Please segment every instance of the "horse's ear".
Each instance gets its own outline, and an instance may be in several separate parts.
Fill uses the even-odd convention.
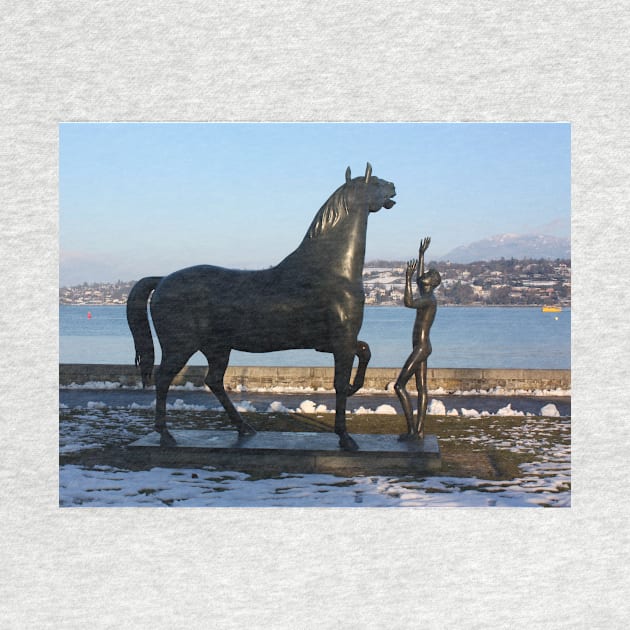
[[[372,173],[372,167],[370,163],[368,161],[366,168],[365,179],[365,183],[368,184]]]
[[[349,166],[348,166],[346,170],[345,175],[346,184],[349,184],[351,180],[351,170]]]

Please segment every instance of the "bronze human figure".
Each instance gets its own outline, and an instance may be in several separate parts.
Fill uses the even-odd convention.
[[[413,349],[406,361],[395,384],[395,389],[403,409],[407,424],[407,433],[400,435],[399,440],[409,440],[422,439],[424,435],[424,425],[428,400],[427,375],[427,360],[432,351],[429,335],[437,310],[437,301],[433,290],[442,282],[439,272],[433,268],[424,273],[424,255],[430,243],[430,237],[421,240],[419,251],[419,268],[417,259],[412,260],[407,263],[404,303],[406,307],[413,308],[417,310],[413,331]],[[415,424],[411,398],[405,387],[410,378],[415,375],[418,393],[418,405],[417,418]],[[413,275],[417,269],[418,298],[413,298],[412,279]]]
[[[140,366],[143,385],[149,384],[153,369],[154,351],[147,313],[147,302],[152,291],[150,303],[151,316],[162,350],[162,359],[156,374],[156,399],[155,428],[161,435],[160,443],[166,447],[176,442],[166,427],[166,396],[172,380],[197,350],[207,357],[209,367],[205,382],[221,403],[241,436],[255,432],[234,407],[224,388],[223,379],[232,349],[256,353],[303,348],[332,353],[334,357],[334,385],[336,392],[335,430],[341,448],[352,451],[359,447],[346,430],[346,399],[362,386],[370,354],[368,345],[357,338],[362,323],[365,297],[362,280],[368,215],[383,208],[394,207],[395,185],[373,176],[369,163],[364,176],[352,178],[348,167],[345,183],[333,193],[316,215],[299,247],[276,266],[269,269],[255,271],[235,270],[207,265],[186,268],[165,277],[145,277],[132,288],[127,303],[127,317],[136,348],[136,364]],[[350,384],[351,370],[355,354],[360,358],[355,383]]]

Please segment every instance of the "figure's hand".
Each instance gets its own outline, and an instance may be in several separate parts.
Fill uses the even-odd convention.
[[[418,265],[418,262],[415,258],[407,262],[406,277],[410,278],[416,270]]]
[[[420,243],[419,251],[420,255],[424,254],[430,245],[431,239],[430,237],[425,237],[427,238],[422,239]]]

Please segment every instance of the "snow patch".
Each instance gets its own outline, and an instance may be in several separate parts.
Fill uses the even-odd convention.
[[[274,401],[267,407],[266,413],[290,413],[293,411],[286,407],[282,402],[278,401]]]
[[[513,410],[511,407],[511,402],[508,405],[498,410],[495,415],[500,416],[525,416],[525,412]]]
[[[74,382],[68,385],[63,386],[67,389],[102,389],[106,390],[117,389],[121,387],[121,382],[101,381],[87,381],[82,384],[78,384]]]
[[[560,414],[557,408],[553,403],[549,403],[541,408],[540,413],[541,416],[550,417],[560,417]]]
[[[447,395],[448,395],[448,392],[443,387],[439,387],[439,388],[431,390],[428,391],[429,394],[434,396]]]
[[[249,401],[243,401],[235,405],[238,412],[241,413],[252,412],[256,412],[256,410],[252,403]]]
[[[183,399],[176,399],[174,403],[167,403],[166,407],[168,411],[169,410],[174,410],[181,411],[179,410],[194,411],[204,411],[208,408],[202,405],[198,405],[188,404],[184,403]]]
[[[475,409],[471,409],[461,408],[461,414],[463,417],[478,418],[480,417],[480,413],[476,410]]]
[[[316,412],[317,405],[313,401],[309,400],[305,400],[300,403],[298,410],[304,413],[308,413],[312,414]]]
[[[427,409],[427,415],[446,415],[446,408],[443,402],[439,400],[433,399],[429,402]]]
[[[375,410],[362,406],[358,408],[354,409],[352,413],[358,415],[374,414],[389,415],[393,415],[397,414],[396,409],[392,406],[388,404],[383,404],[378,406]]]
[[[202,391],[207,388],[204,386],[196,387],[192,382],[188,381],[183,385],[170,386],[170,390],[181,391]]]

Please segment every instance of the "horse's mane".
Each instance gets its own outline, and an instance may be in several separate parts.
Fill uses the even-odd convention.
[[[307,238],[312,239],[317,238],[335,226],[349,212],[346,193],[347,185],[344,185],[335,191],[318,212],[312,222],[307,233]]]

